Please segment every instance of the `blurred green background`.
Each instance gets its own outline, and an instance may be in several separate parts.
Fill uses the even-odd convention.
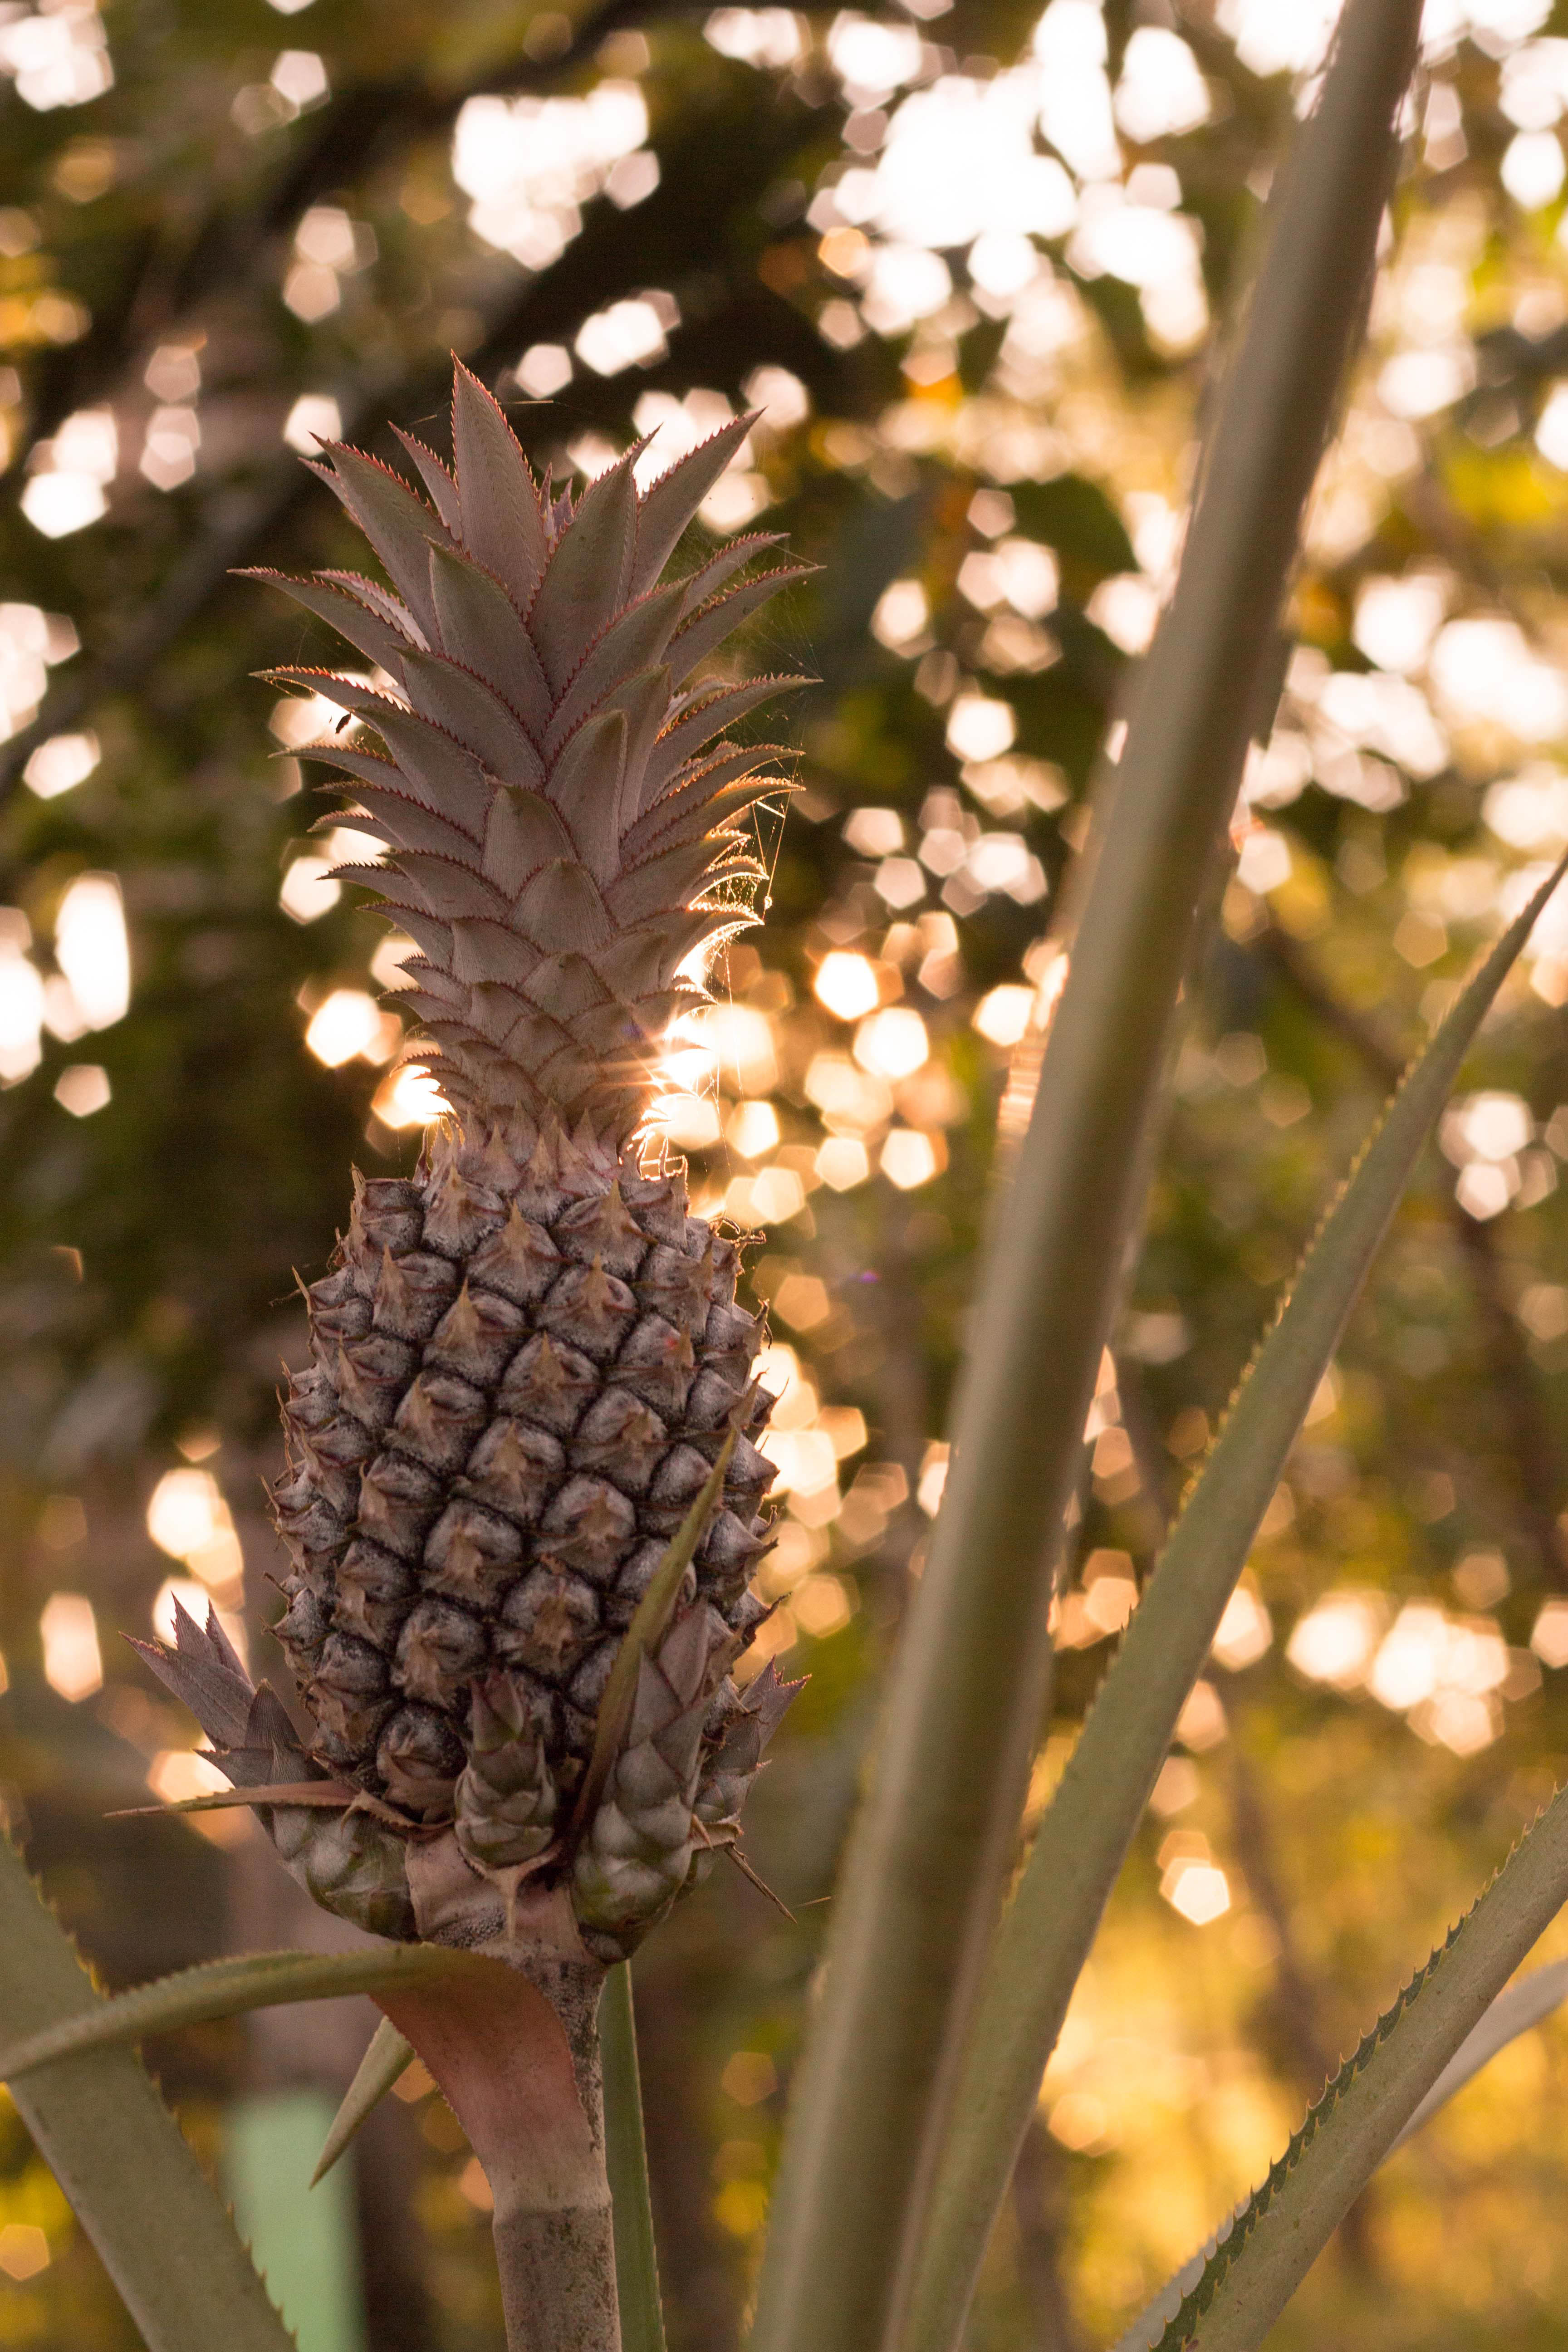
[[[1028,1114],[1040,1024],[1061,975],[1048,938],[1090,770],[1115,728],[1178,555],[1206,389],[1294,114],[1309,100],[1332,0],[906,0],[880,14],[476,0],[24,0],[0,5],[0,1811],[107,1983],[226,1951],[342,1936],[283,1876],[239,1815],[106,1822],[109,1808],[194,1792],[194,1735],[119,1638],[210,1595],[282,1681],[264,1485],[275,1466],[279,1360],[299,1360],[304,1321],[292,1280],[323,1265],[346,1213],[350,1165],[411,1165],[423,1106],[396,1055],[380,926],[327,876],[310,788],[313,726],[258,670],[336,658],[324,635],[234,568],[358,564],[361,551],[300,460],[340,429],[390,459],[390,422],[442,445],[454,349],[504,400],[534,462],[581,478],[655,432],[647,474],[743,407],[763,412],[692,535],[783,530],[822,570],[752,637],[752,657],[820,681],[801,698],[800,787],[761,829],[773,875],[767,931],[731,950],[712,1011],[676,1044],[665,1119],[703,1206],[766,1236],[750,1280],[769,1306],[782,1507],[763,1645],[810,1680],[752,1809],[748,1852],[789,1915],[731,1872],[715,1876],[639,1956],[636,1979],[672,2352],[726,2352],[739,2338],[837,1853],[909,1580],[940,1493],[947,1388],[962,1345],[991,1166]],[[973,2324],[973,2352],[1074,2352],[1110,2338],[1262,2170],[1337,2058],[1505,1853],[1560,1774],[1568,1743],[1568,918],[1549,913],[1490,1024],[1279,1488],[1042,2090]],[[1546,0],[1433,0],[1370,332],[1313,510],[1275,706],[1257,712],[1236,864],[1192,1005],[1140,1260],[1089,1431],[1091,1460],[1059,1601],[1054,1715],[1033,1799],[1043,1803],[1185,1476],[1402,1057],[1446,1006],[1472,955],[1568,841],[1568,10]],[[313,2135],[357,2063],[368,2004],[205,2029],[148,2053],[286,2294],[304,2294],[307,2352],[500,2352],[482,2179],[459,2130],[416,2074],[362,2142],[339,2205],[300,2218]],[[1556,2345],[1568,2323],[1568,2025],[1519,2042],[1375,2182],[1280,2326],[1280,2347]],[[107,2282],[8,2105],[0,2106],[0,2345],[120,2352],[134,2341]]]

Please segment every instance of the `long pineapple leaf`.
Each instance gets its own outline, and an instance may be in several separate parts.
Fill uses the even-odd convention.
[[[220,2340],[226,2352],[294,2352],[294,2338],[274,2310],[233,2226],[139,2060],[127,2049],[98,2049],[13,2085],[15,2105],[110,2274],[149,2352],[208,2352]],[[0,2007],[9,2032],[32,2035],[80,2017],[92,2018],[103,2005],[67,1937],[42,1901],[15,1850],[0,1838]]]
[[[1568,1998],[1568,1959],[1541,1967],[1507,1987],[1492,2002],[1389,2147],[1391,2155],[1412,2137],[1508,2043],[1541,2022]],[[1119,2340],[1115,2352],[1152,2352],[1186,2297],[1203,2279],[1208,2263],[1251,2207],[1250,2198],[1242,2204],[1194,2258],[1165,2287]]]
[[[332,2169],[377,2105],[392,2089],[416,2058],[412,2046],[387,2017],[381,2018],[330,2127],[310,2184],[312,2189]]]
[[[1197,2341],[1205,2352],[1254,2352],[1345,2213],[1482,2018],[1502,1987],[1568,1897],[1568,1791],[1561,1790],[1516,1847],[1484,1895],[1413,1979],[1348,2060],[1205,2264],[1203,2274],[1157,2339],[1157,2352],[1177,2352]]]
[[[101,2051],[266,2007],[363,1993],[379,1993],[454,1974],[500,1969],[503,1963],[437,1946],[399,1946],[343,1953],[285,1952],[241,1956],[200,1965],[100,2001],[91,2009],[53,2019],[0,2051],[0,2080],[8,2083],[84,2051]]]
[[[607,2168],[612,2195],[616,2262],[623,2352],[666,2352],[655,2238],[649,2188],[630,1970],[624,1961],[609,1970],[600,2000],[599,2026],[603,2063]]]
[[[1076,893],[1068,980],[1047,1038],[1033,1118],[995,1219],[958,1402],[948,1494],[900,1643],[870,1783],[840,1874],[823,1997],[799,2071],[759,2293],[754,2352],[868,2352],[897,2336],[967,2021],[1014,1848],[1050,1665],[1047,1628],[1052,1550],[1072,1488],[1086,1412],[1141,1204],[1160,1074],[1206,882],[1213,873],[1273,655],[1282,594],[1349,352],[1361,329],[1379,223],[1397,151],[1394,116],[1414,61],[1420,0],[1350,0],[1321,98],[1286,173],[1268,256],[1222,393],[1174,600],[1146,663],[1121,763],[1106,772]]]
[[[1508,1986],[1493,2001],[1405,2125],[1394,2145],[1396,2149],[1412,2137],[1507,2044],[1544,2021],[1568,1998],[1568,1962],[1567,1958],[1539,1968]]]
[[[953,2131],[938,2183],[907,2340],[915,2352],[948,2352],[959,2336],[984,2247],[1066,2010],[1130,1842],[1299,1430],[1410,1174],[1485,1014],[1565,867],[1561,864],[1493,948],[1397,1092],[1308,1254],[1293,1290],[1240,1385],[1212,1454],[1152,1574],[1046,1814],[1000,1931],[963,2061]]]

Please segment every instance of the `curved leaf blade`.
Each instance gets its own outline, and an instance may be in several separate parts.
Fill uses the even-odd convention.
[[[417,1944],[344,1953],[286,1952],[241,1956],[204,1964],[100,2001],[92,2010],[61,2017],[0,2051],[0,2080],[11,2084],[38,2069],[87,2052],[120,2048],[150,2037],[272,2006],[363,1993],[380,1993],[460,1974],[504,1969],[504,1964],[466,1952]]]
[[[1496,1999],[1441,2074],[1393,2144],[1395,2150],[1412,2137],[1510,2042],[1545,2020],[1568,1996],[1568,1963],[1567,1959],[1543,1966],[1507,1987]]]
[[[226,2352],[294,2352],[294,2338],[273,2308],[233,2226],[138,2059],[128,2049],[99,2047],[12,2087],[14,2103],[108,2270],[149,2352],[209,2352],[220,2338]],[[10,2032],[29,2036],[96,2014],[102,2005],[67,1937],[39,1897],[16,1852],[0,1838],[0,2006]]]
[[[907,2338],[916,2352],[947,2352],[960,2334],[993,2221],[1002,2200],[1044,2070],[1116,1876],[1306,1412],[1423,1146],[1486,1013],[1568,863],[1564,859],[1496,943],[1396,1093],[1307,1255],[1295,1286],[1244,1378],[1213,1451],[1145,1590],[1047,1810],[998,1936],[961,2072],[953,2127],[933,2203]]]
[[[330,2173],[382,2098],[389,2093],[415,2059],[414,2048],[387,2017],[382,2016],[330,2127],[309,2186],[313,2189]]]
[[[1389,2155],[1402,2147],[1508,2043],[1543,2021],[1568,1997],[1568,1959],[1540,1968],[1507,1987],[1490,2005],[1391,2145]],[[1114,2352],[1152,2352],[1184,2300],[1203,2278],[1207,2263],[1247,2211],[1251,2200],[1245,2201],[1192,2260],[1174,2277],[1119,2340]]]
[[[1156,2352],[1174,2352],[1199,2341],[1205,2352],[1255,2352],[1352,2202],[1408,2126],[1526,1954],[1568,1897],[1568,1791],[1559,1790],[1476,1905],[1408,1984],[1352,2054],[1205,2264],[1203,2274],[1158,2339]]]

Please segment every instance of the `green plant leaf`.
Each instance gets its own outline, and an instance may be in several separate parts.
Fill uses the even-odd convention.
[[[1141,1207],[1162,1070],[1204,900],[1277,656],[1279,615],[1309,492],[1363,314],[1377,232],[1398,149],[1394,120],[1414,61],[1420,0],[1350,0],[1320,99],[1281,181],[1269,249],[1223,388],[1173,601],[1144,667],[1121,762],[1101,772],[1088,849],[1068,894],[1068,975],[1047,1039],[1032,1121],[995,1217],[955,1412],[948,1491],[900,1646],[869,1786],[841,1866],[824,1990],[797,2077],[759,2292],[755,2352],[864,2352],[898,2336],[966,2023],[1010,1866],[1048,1675],[1050,1557],[1076,1478],[1086,1412]]]
[[[293,2352],[294,2339],[273,2308],[233,2226],[138,2059],[128,2050],[98,2048],[13,2085],[12,2097],[40,2153],[50,2166],[114,2283],[149,2352],[208,2352],[220,2340],[226,2352]],[[0,2005],[9,2033],[34,2036],[98,2014],[104,2004],[11,1845],[0,1839]]]
[[[374,2108],[392,2089],[416,2058],[412,2046],[387,2017],[381,2018],[330,2128],[310,2184],[312,2189],[331,2170]]]
[[[1467,1917],[1458,1924],[1345,2063],[1259,2188],[1226,2229],[1198,2279],[1156,2340],[1156,2352],[1177,2352],[1197,2341],[1205,2352],[1254,2352],[1361,2189],[1408,2127],[1486,2016],[1510,1975],[1568,1897],[1568,1791],[1559,1790]]]
[[[1490,2005],[1390,2146],[1389,2155],[1403,2146],[1509,2042],[1542,2021],[1568,1998],[1568,1959],[1540,1968],[1508,1986]],[[1197,2286],[1218,2247],[1247,2213],[1252,2200],[1247,2199],[1119,2339],[1115,2352],[1152,2352],[1189,2294]]]
[[[1244,1377],[1213,1451],[1146,1588],[1042,1822],[998,1937],[961,2073],[953,2130],[938,2184],[907,2338],[919,2352],[945,2352],[958,2338],[989,2233],[1067,2007],[1133,1832],[1300,1426],[1415,1161],[1486,1013],[1563,871],[1563,861],[1493,947],[1423,1055],[1412,1066],[1311,1246],[1287,1302]]]
[[[1545,2020],[1568,1996],[1568,1963],[1567,1959],[1543,1966],[1508,1986],[1494,2000],[1406,2123],[1392,2146],[1396,2149],[1413,2137],[1507,2044]]]
[[[603,2063],[607,2168],[612,2194],[616,2262],[623,2352],[666,2352],[654,2228],[650,2200],[630,1969],[626,1961],[611,1968],[600,1997],[599,2027]]]
[[[500,1969],[502,1963],[446,1948],[417,1944],[332,1954],[302,1951],[239,1956],[203,1964],[103,2000],[89,2011],[61,2017],[0,2050],[0,2080],[7,2083],[79,2052],[104,2050],[266,2007],[363,1993],[379,1993],[454,1974]]]

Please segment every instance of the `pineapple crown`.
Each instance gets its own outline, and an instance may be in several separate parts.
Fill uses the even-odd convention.
[[[422,1057],[459,1115],[542,1129],[554,1124],[622,1148],[647,1110],[651,1059],[673,1013],[703,993],[690,975],[722,940],[752,923],[761,866],[742,822],[763,793],[789,788],[758,768],[782,747],[717,740],[724,728],[803,677],[766,676],[724,684],[693,678],[734,626],[810,566],[780,566],[727,586],[777,535],[735,539],[685,577],[659,584],[665,564],[753,419],[732,420],[639,492],[633,471],[645,440],[574,498],[536,478],[497,401],[457,362],[452,409],[453,467],[400,431],[430,502],[388,466],[343,444],[322,443],[328,462],[313,465],[370,541],[393,592],[350,572],[320,571],[307,580],[255,572],[327,621],[383,675],[376,685],[321,668],[274,669],[268,678],[310,690],[375,730],[382,750],[327,738],[302,748],[353,780],[335,786],[356,826],[388,845],[381,863],[334,871],[375,891],[381,910],[416,942],[397,1000],[420,1024]]]

